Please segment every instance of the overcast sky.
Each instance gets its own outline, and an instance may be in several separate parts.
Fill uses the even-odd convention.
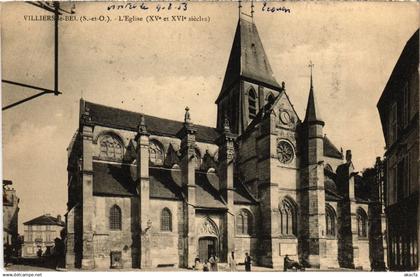
[[[161,117],[182,120],[185,106],[189,106],[193,122],[215,127],[216,119],[216,106],[214,102],[220,91],[238,18],[237,3],[189,3],[187,12],[173,11],[160,14],[210,17],[210,22],[169,22],[153,23],[139,22],[129,23],[116,21],[118,15],[157,15],[151,4],[149,11],[130,10],[107,12],[105,3],[76,3],[76,15],[109,15],[113,22],[60,22],[60,86],[61,96],[44,96],[3,112],[3,179],[12,179],[20,200],[19,224],[43,213],[62,214],[66,212],[67,192],[66,149],[78,125],[79,100],[82,96],[86,100]],[[326,123],[324,131],[338,148],[351,149],[356,170],[372,166],[376,156],[383,156],[384,142],[376,103],[405,44],[418,27],[418,3],[281,3],[268,5],[289,8],[291,12],[262,13],[262,3],[258,1],[255,5],[255,22],[277,81],[286,83],[286,90],[299,115],[303,120],[309,88],[309,60],[314,63],[314,85],[319,108]],[[53,22],[32,22],[24,20],[24,15],[50,14],[26,3],[9,3],[2,6],[2,78],[49,88],[53,88]],[[2,89],[3,106],[36,92],[30,90],[3,84]],[[248,13],[250,4],[243,3],[243,11]]]

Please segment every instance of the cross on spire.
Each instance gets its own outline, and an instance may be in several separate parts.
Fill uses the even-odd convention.
[[[313,85],[312,81],[313,69],[314,65],[310,59],[308,67],[310,68],[310,81],[311,89]]]
[[[251,17],[253,22],[254,18],[253,20],[254,9],[254,4],[253,0],[251,0]]]
[[[242,0],[238,0],[238,9],[239,19],[240,19],[242,14],[246,16],[251,18],[253,23],[254,18],[253,20],[253,15],[255,11],[254,10],[255,4],[254,6],[254,2],[255,1],[251,0],[251,7],[250,14],[242,12]]]

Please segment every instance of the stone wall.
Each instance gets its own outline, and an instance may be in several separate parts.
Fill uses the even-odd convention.
[[[337,268],[339,267],[338,256],[338,238],[337,234],[338,230],[338,204],[339,203],[330,201],[325,203],[329,205],[329,206],[333,208],[336,216],[335,220],[336,220],[335,232],[336,232],[335,236],[327,236],[326,243],[326,250],[327,250],[324,257],[322,258],[327,266],[327,268]],[[326,225],[325,227],[325,233],[326,231]]]
[[[122,262],[123,268],[127,268],[138,267],[139,256],[138,255],[139,240],[138,227],[138,199],[134,197],[106,197],[94,196],[95,208],[93,212],[94,214],[94,225],[93,248],[95,268],[101,268],[105,269],[110,267],[111,252],[121,252]],[[122,222],[121,230],[110,230],[109,221],[109,211],[113,205],[118,205],[121,210]]]
[[[235,253],[237,262],[243,262],[245,258],[245,253],[247,253],[252,257],[254,264],[257,264],[259,255],[258,250],[259,245],[258,244],[258,239],[257,237],[260,231],[260,224],[261,220],[259,212],[259,207],[255,205],[235,205],[235,223],[236,221],[236,215],[243,209],[249,211],[252,215],[252,230],[250,235],[239,234],[237,230],[235,225],[233,229],[235,232],[234,237]]]
[[[365,270],[370,270],[371,266],[369,255],[369,239],[366,238],[364,239],[359,238],[358,242],[359,256],[357,267],[360,267]]]
[[[150,217],[152,222],[151,235],[152,244],[151,245],[151,255],[152,267],[167,266],[173,266],[177,267],[182,264],[180,260],[182,251],[179,247],[181,243],[180,240],[183,231],[182,202],[178,201],[158,199],[150,199]],[[172,217],[172,231],[162,231],[160,223],[161,212],[165,208],[170,210]]]

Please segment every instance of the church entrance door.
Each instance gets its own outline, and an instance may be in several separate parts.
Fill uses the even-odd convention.
[[[217,238],[213,237],[203,237],[199,239],[199,252],[198,250],[200,261],[204,262],[204,261],[209,259],[209,257],[213,254],[217,256],[218,256]]]

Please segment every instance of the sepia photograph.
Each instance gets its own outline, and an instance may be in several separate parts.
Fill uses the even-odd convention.
[[[26,272],[60,275],[66,272],[259,272],[297,272],[303,276],[323,272],[381,272],[416,277],[419,270],[420,227],[419,16],[419,2],[283,1],[193,1],[108,1],[104,2],[46,1],[1,2],[1,94],[3,210],[3,249],[1,270],[4,274]]]

